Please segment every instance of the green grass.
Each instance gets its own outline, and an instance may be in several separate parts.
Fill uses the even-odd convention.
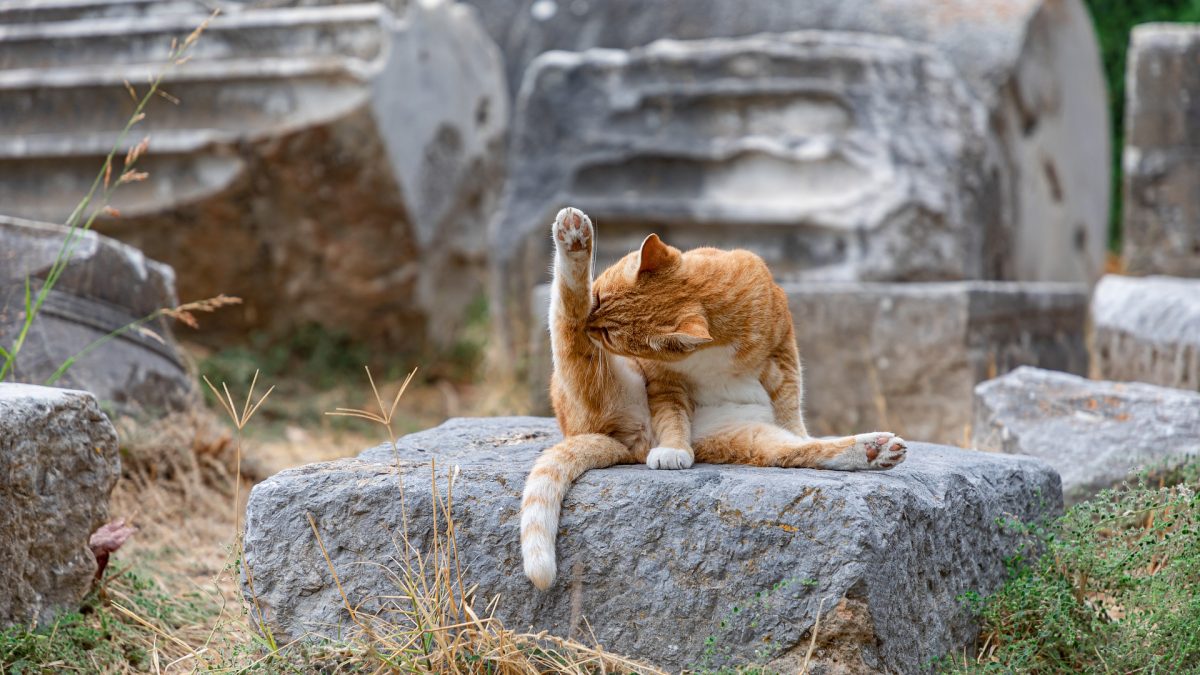
[[[1200,480],[1200,461],[1138,480],[1129,485],[1103,493],[1072,508],[1048,528],[1027,530],[1030,545],[1045,552],[1032,564],[1019,557],[1012,560],[1011,577],[1000,591],[985,599],[969,597],[983,621],[982,647],[976,659],[947,660],[943,665],[947,673],[1076,673],[1081,672],[1200,673]]]
[[[1164,21],[1173,22],[1200,22],[1200,0],[1084,0],[1090,11],[1100,44],[1104,71],[1108,85],[1110,114],[1112,125],[1113,158],[1112,167],[1114,194],[1110,223],[1110,248],[1118,250],[1121,234],[1121,158],[1124,140],[1125,77],[1127,51],[1131,29],[1141,23]]]
[[[127,570],[106,577],[104,584],[87,596],[80,611],[61,615],[50,625],[34,630],[18,626],[0,630],[0,672],[9,674],[81,672],[90,673],[153,670],[155,657],[163,668],[177,652],[156,630],[171,635],[184,634],[189,628],[209,623],[219,610],[213,602],[197,594],[175,596],[165,591],[145,573]],[[126,609],[154,627],[149,627],[119,610],[118,606]]]

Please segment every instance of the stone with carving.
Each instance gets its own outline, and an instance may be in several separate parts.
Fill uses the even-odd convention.
[[[508,104],[500,55],[469,7],[449,0],[394,3],[401,14],[376,3],[244,8],[230,2],[195,44],[192,60],[169,71],[162,86],[179,104],[156,98],[125,142],[128,147],[150,135],[149,151],[139,164],[150,179],[120,187],[114,201],[122,216],[98,220],[96,227],[176,267],[180,296],[188,300],[224,293],[245,298],[243,309],[215,318],[208,330],[264,330],[279,336],[309,323],[378,343],[413,347],[450,338],[469,304],[483,291],[486,219],[501,189]],[[210,3],[171,1],[152,6],[138,0],[99,7],[0,7],[0,92],[7,113],[0,135],[0,207],[9,215],[62,223],[87,190],[134,107],[124,82],[140,87],[164,64],[172,38],[184,37],[211,12]]]

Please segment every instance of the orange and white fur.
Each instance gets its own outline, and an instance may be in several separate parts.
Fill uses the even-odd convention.
[[[551,382],[552,403],[565,439],[539,456],[526,481],[522,504],[521,539],[525,573],[538,589],[549,589],[556,577],[555,539],[562,500],[571,483],[587,470],[644,461],[651,469],[687,469],[697,462],[851,470],[890,469],[905,459],[906,442],[891,433],[875,432],[825,440],[809,437],[803,421],[801,368],[786,296],[760,258],[749,251],[702,248],[682,253],[651,234],[642,245],[592,281],[594,232],[590,218],[575,208],[560,210],[552,229],[556,249],[549,321],[554,364]]]

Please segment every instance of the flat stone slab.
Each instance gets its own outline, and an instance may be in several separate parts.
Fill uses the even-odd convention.
[[[977,386],[974,443],[979,450],[1035,456],[1046,461],[1061,474],[1065,501],[1072,504],[1126,479],[1132,472],[1200,454],[1200,394],[1144,384],[1090,380],[1072,375],[1026,367]]]
[[[1091,303],[1093,376],[1103,379],[1144,382],[1195,391],[1200,390],[1200,280],[1165,277],[1141,278],[1107,275],[1096,286]]]
[[[108,499],[120,473],[117,434],[90,393],[29,385],[0,383],[0,534],[0,627],[49,623],[59,612],[75,610],[91,586],[97,567],[88,543],[90,535],[108,519]]]
[[[437,488],[445,495],[447,472],[458,466],[452,505],[465,583],[478,584],[480,601],[501,595],[496,614],[507,626],[587,639],[592,630],[603,647],[671,669],[760,661],[782,669],[797,667],[808,648],[808,633],[823,606],[815,661],[860,672],[912,672],[945,653],[972,644],[978,629],[958,596],[966,591],[992,592],[1005,578],[1004,559],[1015,551],[1019,537],[998,522],[1009,517],[1027,521],[1059,513],[1061,500],[1058,475],[1040,460],[913,443],[906,462],[892,471],[859,473],[706,465],[670,472],[630,466],[588,472],[567,495],[558,538],[558,580],[549,592],[537,592],[521,572],[518,509],[526,474],[538,453],[561,438],[554,420],[542,418],[451,419],[440,427],[401,438],[397,452],[385,444],[350,459],[287,470],[254,487],[248,503],[244,559],[252,571],[258,605],[277,639],[337,634],[351,626],[342,598],[309,526],[308,513],[313,517],[348,598],[368,612],[387,610],[381,596],[395,593],[387,568],[396,564],[402,520],[398,483],[403,485],[411,542],[428,547],[431,527],[430,460],[437,459]]]
[[[785,283],[804,371],[806,424],[814,435],[845,435],[874,430],[889,430],[907,439],[969,446],[973,388],[978,383],[1024,364],[1086,375],[1088,358],[1085,335],[1088,301],[1088,287],[1079,284],[1020,282],[938,282],[930,283]],[[549,411],[548,386],[552,367],[546,322],[549,287],[535,289],[536,322],[530,352],[530,387],[536,407]]]

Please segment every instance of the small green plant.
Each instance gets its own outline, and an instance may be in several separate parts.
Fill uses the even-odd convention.
[[[197,594],[175,595],[159,587],[148,574],[128,569],[107,575],[101,584],[86,598],[80,611],[61,615],[52,624],[32,630],[20,625],[0,630],[0,672],[8,674],[79,672],[91,673],[167,669],[179,659],[190,659],[191,649],[184,640],[216,612],[210,599]]]
[[[1125,487],[1104,492],[1070,509],[1061,519],[1044,529],[1030,532],[1045,551],[1034,563],[1019,555],[1010,562],[1010,578],[998,592],[985,599],[974,593],[964,595],[963,600],[978,612],[983,623],[982,646],[975,658],[946,659],[941,665],[947,673],[1016,672],[1049,673],[1103,672],[1200,673],[1200,560],[1200,461],[1142,476]]]

